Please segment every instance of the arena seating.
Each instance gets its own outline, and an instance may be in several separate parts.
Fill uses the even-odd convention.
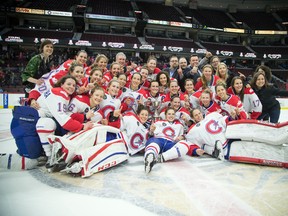
[[[252,46],[251,44],[251,47],[254,51],[259,53],[274,54],[278,54],[287,55],[288,53],[288,46],[282,46],[284,45],[280,46]]]
[[[186,22],[185,18],[173,7],[171,6],[164,6],[160,4],[152,3],[141,2],[137,2],[137,4],[140,10],[145,11],[149,17],[149,19],[160,20],[171,21],[182,22]]]
[[[36,29],[38,30],[32,29],[14,29],[4,34],[3,37],[10,36],[18,36],[31,38],[35,38],[35,37],[39,38],[43,38],[60,39],[70,39],[72,38],[74,33],[73,32],[49,30],[42,30]]]
[[[108,15],[116,16],[129,17],[131,13],[133,10],[130,2],[129,1],[109,0],[99,0],[95,1],[93,0],[87,2],[87,7],[91,7],[92,9],[91,13],[97,14]],[[130,10],[130,14],[129,13]]]
[[[276,25],[276,20],[270,13],[260,12],[243,12],[239,11],[236,13],[232,13],[231,15],[235,18],[237,22],[242,22],[249,26],[251,29],[258,30],[280,30]],[[258,24],[261,23],[261,25]]]
[[[239,44],[239,45],[234,44],[218,43],[202,42],[200,43],[208,50],[221,50],[237,52],[239,53],[241,52],[245,53],[250,52],[252,51],[248,50],[245,46]]]
[[[224,12],[220,11],[207,10],[201,9],[203,10],[198,10],[190,9],[182,7],[181,10],[186,14],[184,15],[188,16],[192,18],[192,23],[194,23],[194,19],[195,19],[201,24],[204,26],[206,26],[218,28],[228,27],[233,28],[233,26],[231,23],[232,21]]]
[[[145,37],[146,41],[150,44],[152,44],[160,46],[173,46],[177,47],[196,48],[201,48],[191,40],[179,40],[164,38],[166,39],[154,37]]]
[[[60,0],[62,1],[56,0],[48,0],[50,1],[44,0],[38,0],[36,1],[32,1],[25,6],[25,7],[37,9],[53,10],[62,11],[71,11],[71,7],[74,5],[80,4],[81,2],[81,0]]]
[[[136,36],[131,36],[127,35],[127,36],[122,35],[104,34],[97,34],[89,33],[85,33],[83,34],[82,35],[81,40],[97,41],[104,42],[117,42],[121,43],[138,44],[140,43]]]

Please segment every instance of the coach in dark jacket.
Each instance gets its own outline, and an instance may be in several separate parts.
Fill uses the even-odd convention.
[[[255,73],[251,81],[251,86],[257,95],[260,100],[262,104],[262,114],[257,118],[260,120],[266,120],[268,116],[269,118],[270,116],[270,122],[273,123],[278,123],[278,122],[280,115],[280,104],[278,100],[277,101],[275,96],[288,96],[288,91],[284,90],[280,90],[269,84],[267,78],[265,77],[265,73],[261,72],[256,72],[258,73]]]

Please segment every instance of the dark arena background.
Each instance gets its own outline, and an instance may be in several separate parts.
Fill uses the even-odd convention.
[[[0,11],[0,34],[1,60],[0,65],[1,89],[5,92],[21,92],[23,89],[19,74],[23,71],[27,62],[38,50],[41,40],[47,38],[55,42],[54,57],[55,68],[69,58],[73,58],[80,49],[87,50],[89,57],[88,64],[92,62],[97,54],[101,53],[106,55],[112,63],[117,52],[122,51],[127,55],[127,64],[132,60],[137,60],[139,64],[143,64],[151,54],[157,57],[160,70],[169,63],[169,58],[172,54],[189,58],[191,54],[198,54],[201,59],[207,50],[218,56],[228,65],[230,70],[239,71],[246,75],[251,74],[257,65],[264,64],[271,68],[280,88],[286,88],[288,61],[288,38],[287,34],[288,18],[288,3],[284,0],[246,0],[202,0],[148,0],[144,1],[102,0],[6,0],[1,2]]]
[[[68,59],[73,59],[79,50],[87,50],[89,66],[98,54],[105,54],[109,59],[109,63],[114,62],[116,53],[123,52],[127,55],[127,65],[134,61],[141,65],[145,64],[150,55],[157,57],[159,69],[169,66],[169,56],[185,57],[189,61],[191,54],[197,54],[201,59],[207,51],[217,56],[228,65],[231,71],[240,72],[249,77],[258,65],[264,64],[270,67],[279,88],[288,90],[288,0],[134,0],[130,1],[122,0],[1,0],[0,13],[0,91],[13,102],[13,96],[25,93],[20,76],[30,58],[39,52],[39,46],[44,39],[51,39],[54,44],[54,67],[56,68]],[[178,160],[154,165],[153,171],[147,175],[144,171],[143,155],[136,154],[123,163],[87,178],[76,177],[58,172],[50,173],[43,167],[27,171],[16,171],[0,168],[0,215],[7,216],[95,216],[151,216],[155,215],[172,216],[262,216],[288,216],[288,169],[216,160],[210,156],[196,157],[185,156]],[[12,117],[12,110],[7,105],[7,109],[0,109],[0,153],[15,153],[16,149],[15,141],[10,132],[10,125]],[[283,98],[283,106],[279,122],[288,121],[287,99]],[[284,156],[287,162],[288,144],[283,144],[286,148]],[[14,100],[18,103],[19,97]]]

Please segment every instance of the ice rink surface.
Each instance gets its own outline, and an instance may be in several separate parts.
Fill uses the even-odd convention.
[[[219,215],[223,216],[240,215],[269,215],[273,216],[288,215],[288,169],[233,163],[227,161],[223,162],[209,157],[193,158],[188,156],[178,160],[155,165],[151,173],[147,175],[144,172],[143,155],[131,156],[128,161],[117,166],[84,179],[59,173],[49,173],[43,168],[27,171],[15,171],[0,169],[0,215],[7,216],[58,216],[67,215],[71,216],[88,215],[103,215],[107,216],[114,215],[136,216],[149,215],[189,215],[193,216],[202,215]],[[10,123],[12,117],[10,109],[0,109],[0,153],[14,153],[16,149],[15,142],[9,131]],[[281,122],[288,120],[288,111],[281,111]]]

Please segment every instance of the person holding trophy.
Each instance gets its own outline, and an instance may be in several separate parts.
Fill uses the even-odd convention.
[[[162,100],[164,99],[164,94],[159,93],[159,82],[155,80],[154,80],[150,82],[149,91],[144,94],[143,97],[143,101],[144,105],[148,108],[149,112],[149,122],[155,121],[160,119],[159,112],[161,108],[162,104]]]

